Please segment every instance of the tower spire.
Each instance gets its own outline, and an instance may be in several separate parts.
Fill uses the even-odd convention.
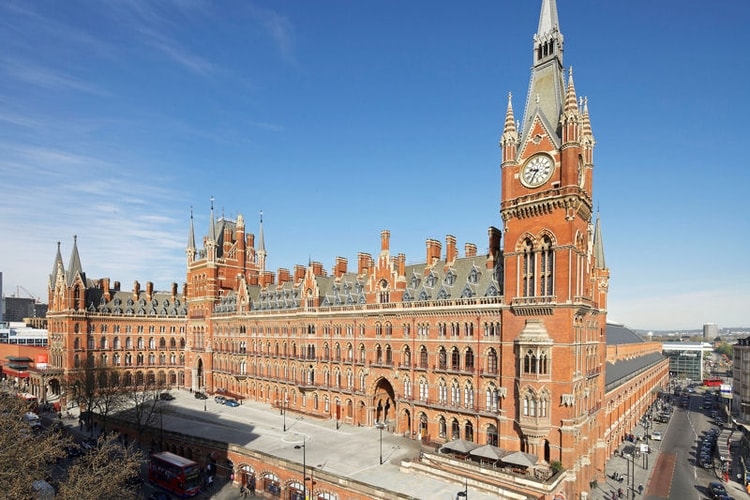
[[[509,92],[504,127],[500,142],[500,145],[503,150],[503,155],[502,160],[503,162],[515,159],[518,140],[518,135],[512,104],[512,93]]]
[[[560,135],[559,120],[563,107],[563,101],[565,97],[563,66],[563,36],[560,31],[556,4],[556,0],[543,0],[539,20],[538,31],[534,36],[533,59],[532,73],[529,88],[523,122],[523,140],[525,140],[535,117],[539,116],[551,132],[555,132],[558,140]]]
[[[205,242],[206,259],[210,262],[214,262],[217,257],[217,246],[218,244],[216,236],[216,223],[214,213],[214,198],[210,197],[210,215],[208,236],[206,237]]]
[[[85,279],[81,264],[79,253],[77,246],[77,235],[74,235],[74,243],[68,267],[67,282],[68,286],[72,285],[75,277],[79,274]]]
[[[191,205],[190,212],[190,222],[188,240],[187,249],[188,261],[193,262],[196,252],[195,236],[194,225],[193,208]]]
[[[58,273],[62,273],[64,277],[65,270],[61,254],[61,244],[58,240],[57,245],[57,251],[53,266],[52,272],[49,278],[49,284],[50,288],[54,288],[57,279]]]
[[[602,236],[600,216],[599,212],[597,210],[597,215],[594,232],[594,240],[593,244],[594,248],[595,266],[596,269],[606,269],[603,241],[602,240]]]
[[[258,249],[257,253],[258,257],[258,264],[259,270],[262,274],[265,270],[266,257],[267,256],[264,239],[263,220],[263,214],[262,209],[260,212],[259,229]]]

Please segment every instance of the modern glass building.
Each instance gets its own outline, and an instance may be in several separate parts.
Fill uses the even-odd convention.
[[[710,344],[704,343],[667,342],[663,344],[662,352],[670,361],[670,377],[680,379],[686,379],[694,381],[702,381],[704,378],[704,352],[706,349],[711,350]]]

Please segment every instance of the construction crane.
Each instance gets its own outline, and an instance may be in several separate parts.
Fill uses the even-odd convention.
[[[31,292],[22,286],[18,285],[17,284],[17,289],[16,296],[20,298],[20,291],[18,290],[23,290],[30,298],[34,299],[35,303],[40,303],[41,299],[32,294]]]

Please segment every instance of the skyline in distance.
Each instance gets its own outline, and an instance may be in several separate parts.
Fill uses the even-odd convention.
[[[109,277],[128,289],[135,280],[163,289],[185,280],[185,250],[192,209],[199,246],[206,232],[212,196],[219,216],[245,216],[248,232],[258,234],[258,216],[262,210],[269,271],[319,260],[329,272],[338,255],[355,264],[357,252],[378,253],[380,231],[391,231],[391,251],[405,254],[408,263],[424,262],[425,240],[455,235],[459,248],[470,241],[485,251],[488,226],[499,226],[499,144],[509,93],[518,119],[525,105],[540,3],[517,0],[505,3],[482,2],[459,8],[449,2],[378,2],[299,4],[288,2],[167,2],[162,4],[71,2],[59,10],[54,4],[7,2],[0,6],[0,169],[5,189],[0,201],[0,262],[6,297],[22,287],[45,300],[58,240],[66,267],[75,235],[87,278]],[[748,75],[748,58],[737,57],[750,7],[743,2],[630,2],[626,5],[558,0],[560,29],[565,38],[564,64],[572,68],[578,94],[588,98],[595,140],[594,203],[602,222],[606,264],[611,270],[608,319],[638,330],[696,329],[709,322],[724,327],[750,326],[745,310],[750,298],[750,265],[745,258],[750,223],[744,203],[744,186],[750,177],[742,147],[750,100],[736,85]]]

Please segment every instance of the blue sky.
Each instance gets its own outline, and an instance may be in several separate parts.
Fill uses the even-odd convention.
[[[328,270],[340,255],[355,269],[357,252],[378,253],[381,229],[391,230],[391,252],[406,254],[407,262],[425,262],[425,239],[454,235],[461,250],[468,241],[486,251],[488,226],[499,226],[499,142],[509,91],[518,119],[523,113],[541,1],[244,1],[6,1],[0,3],[0,259],[5,296],[29,291],[47,301],[47,281],[59,240],[66,266],[75,234],[88,278],[109,277],[130,288],[134,279],[163,289],[185,280],[185,254],[191,206],[199,240],[206,231],[212,195],[218,215],[245,215],[249,232],[257,232],[259,211],[263,211],[269,270],[320,260]],[[750,326],[750,266],[748,258],[750,219],[745,201],[750,168],[745,143],[750,113],[746,25],[750,19],[750,1],[557,0],[561,29],[565,39],[565,66],[573,66],[577,93],[588,98],[595,140],[594,198],[602,219],[607,264],[610,269],[609,320],[644,329],[691,329],[711,321],[722,327]]]

